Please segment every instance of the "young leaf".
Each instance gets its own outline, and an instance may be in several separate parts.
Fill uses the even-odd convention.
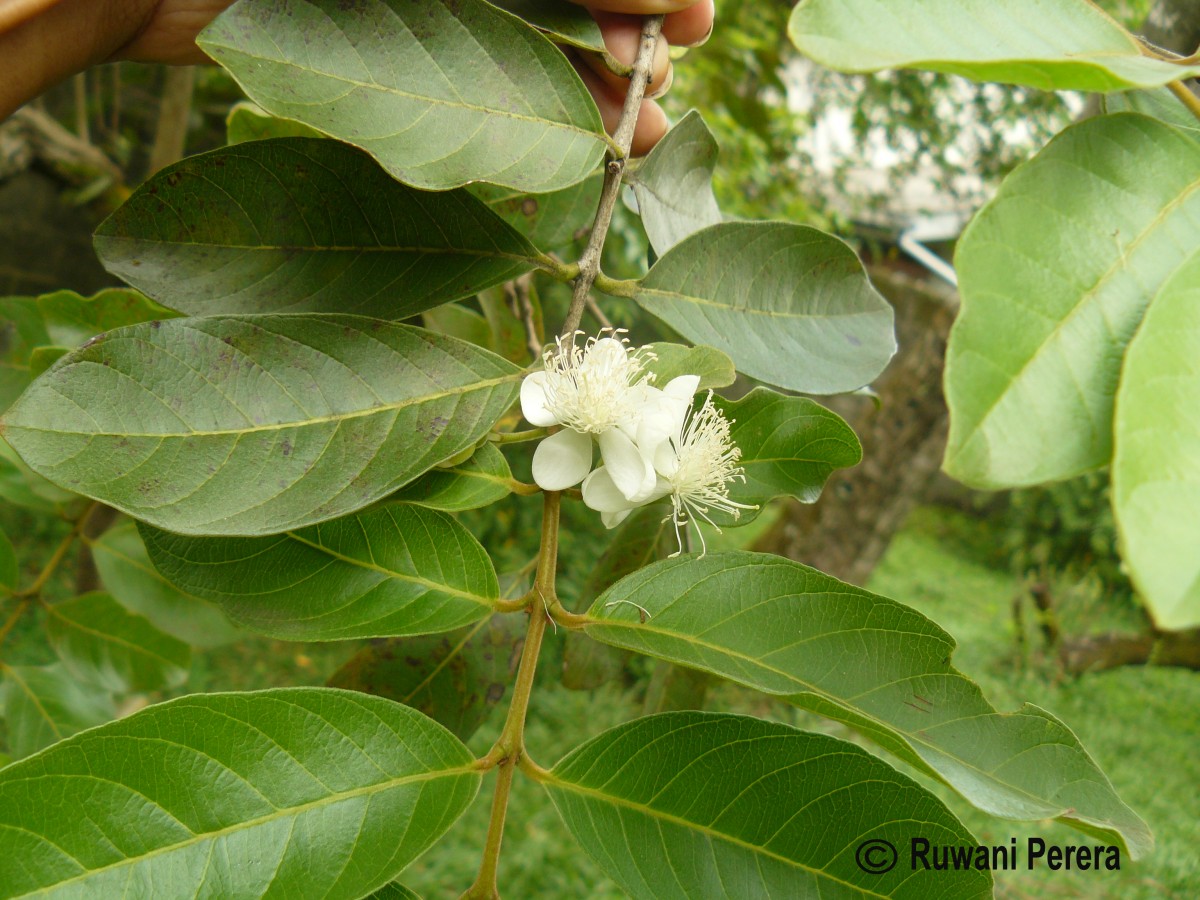
[[[847,724],[920,769],[945,781],[980,809],[1000,817],[1021,820],[1057,818],[1112,843],[1123,842],[1135,859],[1144,856],[1154,844],[1148,828],[1122,801],[1071,731],[1047,712],[1027,705],[1020,712],[1001,714],[989,705],[976,685],[949,665],[954,639],[915,611],[780,557],[746,551],[666,560],[630,575],[597,599],[587,615],[595,621],[585,631],[597,640],[712,673],[794,703]]]
[[[408,326],[340,314],[177,319],[117,329],[66,357],[35,382],[0,422],[5,436],[31,467],[56,483],[92,497],[157,526],[185,534],[271,534],[335,518],[379,500],[437,464],[478,442],[517,398],[520,369],[481,348]]]
[[[744,524],[756,518],[768,501],[778,496],[791,496],[804,503],[815,503],[834,469],[856,466],[862,459],[861,445],[851,427],[833,412],[806,398],[787,397],[760,386],[736,402],[715,396],[714,401],[732,423],[731,436],[733,444],[740,449],[745,481],[735,480],[729,486],[730,499],[759,508],[742,510],[739,520],[715,510],[714,520],[719,524]]]
[[[81,681],[94,683],[112,692],[153,691],[179,686],[187,679],[191,658],[190,649],[186,644],[158,630],[145,618],[129,613],[111,595],[101,592],[90,592],[65,601],[46,605],[47,618],[46,629],[47,639],[69,672]]]
[[[6,834],[7,852],[0,857],[0,895],[7,897],[59,890],[81,896],[316,896],[352,900],[385,885],[451,826],[475,796],[481,779],[468,750],[443,728],[417,712],[379,698],[321,687],[181,697],[77,736],[31,759],[0,770],[0,827]]]
[[[497,578],[487,553],[464,527],[448,515],[419,507],[391,504],[306,528],[260,538],[194,538],[140,526],[147,550],[158,570],[184,591],[213,601],[232,621],[255,632],[289,640],[319,641],[421,634],[451,630],[489,616],[499,595]]]
[[[136,291],[122,288],[107,288],[90,297],[84,297],[74,291],[62,290],[43,295],[37,299],[37,306],[44,319],[51,341],[65,347],[74,348],[103,332],[133,324],[176,317],[177,313],[158,304]]]
[[[636,287],[635,301],[694,343],[711,345],[729,354],[740,372],[778,386],[808,393],[828,394],[857,389],[878,376],[895,351],[892,308],[872,287],[854,251],[841,240],[810,227],[781,223],[758,222],[718,224],[692,235],[666,252]]]
[[[723,221],[713,190],[712,177],[719,150],[716,140],[698,112],[693,109],[669,131],[634,172],[630,178],[644,228],[654,250],[659,256],[693,233]]]
[[[604,733],[570,753],[545,778],[543,783],[575,839],[633,899],[661,900],[695,898],[870,898],[991,897],[991,873],[969,870],[934,871],[902,864],[880,873],[864,870],[862,848],[871,842],[905,852],[913,838],[922,837],[934,844],[974,844],[974,839],[937,798],[910,779],[853,744],[751,717],[678,711],[639,719]]]
[[[228,145],[285,137],[296,137],[319,138],[323,136],[320,132],[298,121],[272,116],[253,103],[246,101],[240,101],[233,106],[226,118],[226,141]]]
[[[446,634],[378,640],[358,652],[331,677],[328,685],[385,697],[417,709],[445,726],[461,740],[468,740],[502,699],[517,667],[527,619],[522,615],[496,615],[463,629]]]
[[[52,343],[34,298],[27,297],[0,297],[0,412],[8,408],[34,379],[30,371],[30,356],[35,348]]]
[[[363,0],[352,5],[329,0],[240,0],[202,32],[196,43],[234,75],[251,99],[273,114],[297,120],[368,151],[397,179],[420,188],[442,190],[481,180],[526,191],[552,191],[581,181],[597,167],[606,147],[599,112],[576,72],[554,45],[516,17],[479,0]]]
[[[449,512],[456,512],[485,507],[508,496],[514,482],[509,466],[501,451],[489,443],[485,443],[465,462],[446,468],[435,468],[393,495],[391,499]]]
[[[81,682],[60,664],[41,667],[22,667],[2,665],[4,709],[8,735],[8,751],[13,759],[22,759],[81,730],[109,721],[117,715],[112,695],[95,685]],[[2,875],[3,862],[0,860],[0,896],[8,883]]]
[[[1092,118],[1066,130],[1009,177],[959,240],[956,260],[963,303],[947,348],[945,391],[950,413],[950,431],[944,466],[952,477],[978,488],[1015,487],[1066,478],[1109,463],[1112,452],[1112,413],[1122,357],[1149,303],[1195,250],[1200,208],[1200,145],[1172,127],[1136,113]]]
[[[732,360],[723,352],[712,347],[702,346],[688,346],[664,342],[657,342],[648,345],[656,358],[648,364],[647,370],[656,376],[655,384],[661,387],[677,376],[688,374],[700,376],[698,390],[704,391],[728,386],[734,383],[736,374]]]
[[[208,648],[231,642],[244,635],[214,605],[203,599],[183,592],[166,580],[153,566],[134,522],[126,520],[103,532],[98,538],[85,538],[104,587],[126,609],[146,618],[156,629],[195,647]]]
[[[481,200],[494,212],[536,246],[548,251],[558,250],[585,236],[595,214],[603,182],[603,175],[592,175],[577,184],[553,192],[534,194],[483,183],[470,185],[467,190]]]
[[[145,292],[188,314],[329,311],[401,319],[513,278],[535,267],[540,253],[466,190],[437,193],[421,192],[392,180],[367,154],[334,140],[285,138],[223,148],[189,158],[156,174],[96,230],[95,250],[108,269]]]
[[[1200,418],[1200,369],[1200,253],[1198,249],[1157,294],[1127,352],[1116,403],[1115,424],[1115,453],[1112,472],[1112,503],[1121,538],[1122,554],[1134,582],[1160,628],[1173,630],[1200,627],[1200,517]]]
[[[913,68],[952,73],[976,80],[1023,84],[1043,90],[1119,91],[1131,88],[1156,86],[1200,74],[1200,66],[1183,66],[1146,55],[1137,40],[1095,4],[1084,0],[1014,0],[1001,4],[986,0],[917,0],[899,6],[872,0],[805,0],[796,7],[789,22],[789,37],[801,51],[824,66],[848,72],[870,72],[893,68]]]

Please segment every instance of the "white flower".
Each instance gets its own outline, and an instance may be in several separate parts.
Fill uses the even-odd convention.
[[[638,503],[653,491],[657,479],[650,459],[634,443],[642,410],[654,390],[649,383],[653,376],[645,372],[646,363],[654,357],[643,348],[630,352],[620,329],[605,337],[606,328],[598,337],[588,338],[582,347],[557,339],[557,349],[548,349],[544,355],[545,370],[528,375],[521,385],[521,404],[524,417],[535,426],[563,425],[562,430],[539,443],[533,458],[533,479],[543,490],[563,490],[581,482],[591,469],[593,437],[599,444],[603,461],[623,496]]]
[[[606,527],[616,527],[634,508],[669,495],[672,503],[672,518],[681,552],[683,545],[682,530],[698,517],[720,531],[708,514],[716,509],[738,518],[742,509],[757,508],[728,499],[728,486],[735,479],[746,480],[739,464],[740,450],[733,445],[730,434],[730,423],[714,405],[711,390],[703,405],[694,411],[689,403],[680,411],[677,405],[663,404],[651,425],[643,423],[642,431],[651,443],[638,446],[652,459],[657,476],[655,490],[641,502],[630,501],[618,488],[605,465],[599,468],[583,482],[583,499],[588,506],[601,512]],[[655,442],[651,435],[665,432],[667,436]],[[702,542],[702,556],[706,551],[703,535],[697,527]]]

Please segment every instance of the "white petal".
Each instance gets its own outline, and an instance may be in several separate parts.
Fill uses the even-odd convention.
[[[615,485],[606,466],[601,466],[587,476],[582,485],[583,502],[590,508],[605,513],[614,513],[632,510],[638,505],[628,500]]]
[[[559,424],[557,417],[546,408],[546,397],[544,388],[547,372],[539,371],[526,376],[521,385],[520,398],[523,415],[527,421],[536,426],[542,427]]]
[[[606,528],[611,529],[618,527],[631,513],[632,509],[612,513],[606,512],[601,512],[601,519]]]
[[[674,378],[663,388],[663,392],[673,398],[684,400],[690,407],[692,398],[699,387],[701,377],[694,375],[685,375]]]
[[[678,457],[675,446],[668,440],[664,440],[656,449],[652,462],[657,472],[665,478],[670,478],[675,474],[678,468]]]
[[[539,442],[535,451],[532,463],[534,481],[545,490],[563,490],[579,483],[588,474],[592,459],[592,443],[590,435],[565,429]]]
[[[690,395],[685,399],[682,395],[688,385],[679,383],[685,379],[691,380],[696,376],[681,376],[668,384],[668,388],[675,386],[670,394],[665,391],[659,391],[643,409],[637,432],[636,440],[639,447],[646,456],[653,460],[657,459],[659,448],[670,439],[679,439],[687,413],[691,405]]]
[[[594,343],[588,350],[580,365],[580,371],[585,372],[602,368],[623,373],[624,368],[627,364],[627,348],[621,341],[611,338],[602,338]]]
[[[599,435],[601,454],[612,481],[624,496],[632,502],[642,502],[653,492],[657,477],[652,463],[624,433],[617,429],[611,429]]]

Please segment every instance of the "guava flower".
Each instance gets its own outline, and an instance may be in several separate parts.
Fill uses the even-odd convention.
[[[632,502],[618,489],[606,466],[599,467],[584,481],[582,491],[585,504],[600,512],[606,527],[614,528],[635,508],[668,496],[672,504],[672,518],[680,550],[671,556],[677,556],[683,547],[682,533],[690,522],[701,519],[720,531],[708,514],[715,509],[738,519],[741,510],[757,508],[728,499],[729,484],[738,479],[745,481],[744,471],[738,464],[742,452],[732,443],[729,421],[713,403],[711,390],[703,405],[694,411],[689,403],[680,413],[677,407],[671,407],[669,423],[660,423],[660,431],[669,428],[668,436],[652,446],[640,445],[652,460],[657,476],[655,490],[642,502]],[[706,550],[703,535],[697,526],[704,554]]]
[[[657,479],[650,460],[634,443],[641,414],[652,389],[650,382],[654,376],[644,370],[653,355],[643,348],[630,351],[620,329],[605,337],[606,328],[598,337],[589,337],[580,348],[573,337],[569,343],[556,339],[557,348],[545,351],[543,371],[532,373],[521,384],[521,404],[524,417],[535,426],[561,425],[563,429],[539,443],[532,464],[534,481],[545,490],[562,490],[580,483],[591,471],[593,438],[599,445],[601,456],[613,482],[626,498],[638,503],[653,491]]]

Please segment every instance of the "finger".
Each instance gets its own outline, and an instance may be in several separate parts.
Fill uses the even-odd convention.
[[[676,46],[693,47],[705,42],[712,32],[715,14],[714,0],[701,0],[688,8],[665,16],[662,33],[669,43]]]
[[[616,91],[611,88],[583,63],[573,59],[577,71],[595,99],[606,131],[612,135],[616,130],[624,104],[625,90]],[[665,134],[668,128],[667,116],[654,100],[644,100],[640,109],[631,147],[631,156],[642,156],[649,152]]]
[[[677,12],[692,5],[697,0],[571,0],[575,3],[610,12],[638,15],[646,15]]]
[[[635,61],[640,44],[642,23],[640,18],[599,12],[592,12],[601,28],[607,51],[624,65],[631,66]],[[666,40],[659,36],[656,45],[647,93],[654,95],[666,82],[670,68],[669,48]],[[609,86],[623,94],[628,86],[628,81],[610,71],[599,56],[592,54],[581,54],[584,60],[595,74]]]

